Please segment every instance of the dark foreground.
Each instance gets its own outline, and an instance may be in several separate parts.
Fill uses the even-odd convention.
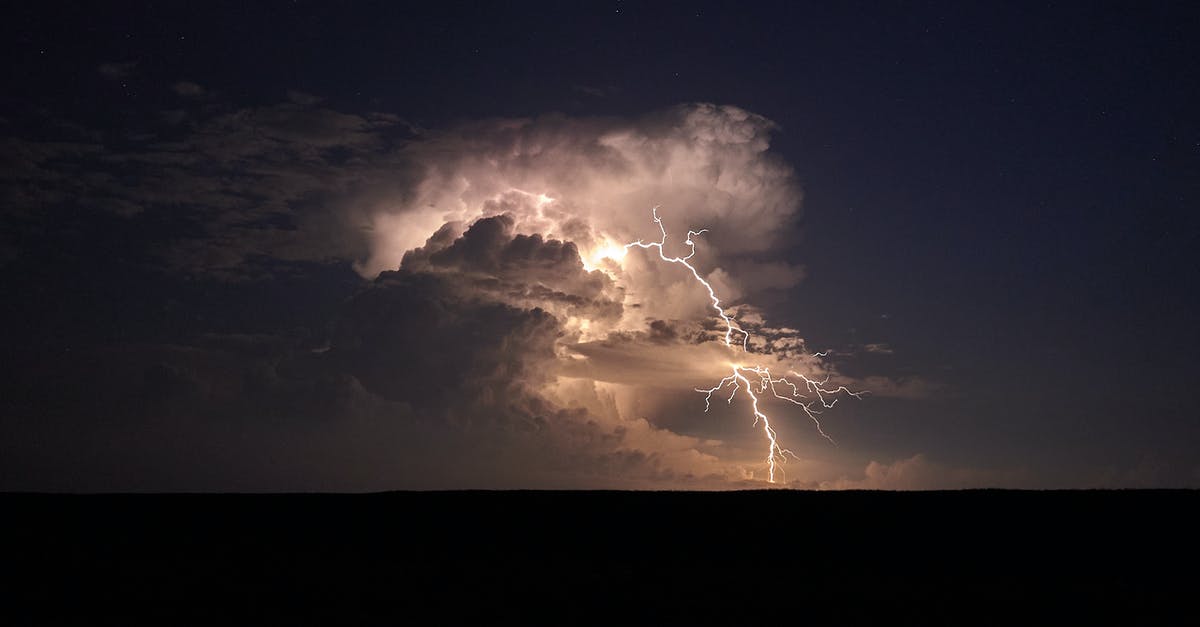
[[[228,495],[92,496],[0,495],[4,524],[0,546],[5,579],[3,624],[332,624],[719,624],[752,625],[779,618],[782,624],[1020,624],[1077,623],[1085,616],[1143,624],[1191,622],[1197,614],[1199,491],[1045,492],[815,493],[781,492],[716,493],[520,492],[402,493],[367,495]]]

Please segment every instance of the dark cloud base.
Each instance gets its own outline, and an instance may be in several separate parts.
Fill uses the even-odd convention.
[[[291,332],[199,332],[200,324],[182,341],[136,341],[81,342],[51,333],[60,321],[46,325],[45,334],[15,353],[3,400],[3,488],[47,490],[316,490],[375,490],[409,487],[547,487],[584,484],[621,485],[622,480],[678,480],[653,455],[623,442],[621,431],[601,428],[584,409],[557,406],[538,391],[550,381],[556,343],[565,333],[559,318],[540,306],[508,304],[528,300],[600,316],[620,314],[620,305],[603,297],[611,283],[602,273],[585,271],[573,244],[513,234],[510,219],[501,216],[480,221],[450,243],[415,250],[404,269],[385,273],[344,300],[323,325],[318,317]],[[238,284],[218,283],[219,289],[244,289]]]

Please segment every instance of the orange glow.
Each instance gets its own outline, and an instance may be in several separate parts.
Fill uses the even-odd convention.
[[[610,259],[620,263],[629,251],[623,246],[608,244],[601,248],[595,253],[594,258],[598,261],[605,259]]]
[[[603,269],[604,262],[607,260],[620,265],[628,252],[627,247],[619,244],[615,244],[605,238],[598,247],[582,259],[584,268],[589,271],[599,269]]]

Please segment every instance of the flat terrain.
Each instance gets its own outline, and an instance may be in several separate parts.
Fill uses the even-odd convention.
[[[1149,623],[1194,620],[1198,575],[1200,491],[977,491],[908,493],[768,491],[713,493],[631,492],[460,492],[353,495],[0,495],[5,609],[5,624],[500,624],[536,622],[563,624],[761,624],[775,618],[786,624],[1013,624],[1079,622],[1081,614]]]

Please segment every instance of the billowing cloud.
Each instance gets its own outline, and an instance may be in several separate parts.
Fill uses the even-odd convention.
[[[233,111],[214,107],[164,112],[164,125],[111,137],[80,133],[76,140],[49,142],[9,138],[5,151],[19,167],[7,169],[0,184],[20,209],[33,205],[74,203],[124,216],[193,224],[158,252],[179,271],[229,278],[254,278],[247,260],[264,256],[287,261],[351,261],[366,278],[398,267],[403,257],[448,222],[466,225],[486,215],[510,214],[517,232],[573,242],[590,268],[599,263],[604,250],[638,238],[657,239],[648,208],[664,204],[664,217],[674,230],[709,227],[706,260],[721,260],[722,267],[705,269],[751,290],[794,286],[804,270],[766,258],[798,213],[802,194],[789,167],[767,150],[772,122],[732,106],[690,105],[632,119],[547,117],[469,122],[441,130],[417,129],[389,113],[348,114],[321,107],[319,97],[290,91],[288,103]],[[201,86],[181,81],[174,89],[185,96],[204,92]]]
[[[672,224],[680,228],[707,226],[713,230],[708,242],[724,259],[769,250],[800,209],[801,193],[790,168],[768,151],[772,122],[734,107],[693,104],[630,120],[601,118],[575,119],[560,116],[470,123],[447,131],[429,132],[403,147],[403,153],[422,166],[419,181],[406,196],[379,205],[370,216],[372,231],[369,254],[360,267],[367,276],[398,265],[405,253],[447,221],[470,221],[484,215],[505,212],[516,215],[520,232],[538,232],[575,241],[587,258],[599,254],[606,246],[642,238],[657,239],[654,227],[648,223],[648,208],[662,204]],[[792,279],[786,271],[779,281]]]
[[[802,383],[805,376],[832,389],[863,384],[812,352],[797,329],[773,325],[748,301],[764,290],[793,288],[805,270],[777,259],[782,235],[799,216],[802,194],[791,169],[769,151],[771,121],[733,106],[688,105],[634,118],[571,118],[562,116],[474,121],[439,130],[419,129],[387,114],[345,114],[323,107],[317,96],[292,91],[284,104],[250,109],[181,110],[163,118],[163,126],[129,140],[82,136],[71,142],[5,141],[20,166],[0,182],[4,195],[36,216],[35,206],[81,206],[138,224],[167,222],[175,237],[146,251],[176,275],[228,284],[277,278],[295,264],[329,264],[355,268],[365,285],[304,342],[281,336],[223,334],[133,351],[121,358],[167,421],[154,428],[176,440],[220,438],[222,421],[243,421],[259,447],[292,466],[323,437],[337,443],[338,456],[363,456],[385,472],[371,487],[724,487],[762,483],[765,447],[751,414],[735,425],[703,412],[704,396],[694,391],[720,382],[734,364],[754,364],[799,385],[808,402],[823,400]],[[750,337],[747,352],[723,342],[726,330],[692,271],[628,242],[664,239],[663,255],[687,255]],[[919,380],[898,381],[869,379],[884,395],[916,399],[931,389]],[[179,95],[202,96],[204,89],[180,82]],[[290,484],[313,490],[321,481],[314,475]],[[354,435],[356,429],[374,430],[369,445]],[[814,425],[798,410],[796,420],[812,433]],[[380,461],[390,449],[400,461]],[[99,404],[114,416],[123,410]]]
[[[412,253],[401,269],[383,273],[367,289],[346,304],[321,361],[329,367],[350,373],[368,392],[393,401],[403,401],[424,416],[432,416],[461,433],[465,441],[446,444],[445,463],[489,474],[488,463],[499,463],[485,451],[507,450],[509,472],[558,474],[587,485],[631,485],[654,480],[701,481],[703,477],[720,474],[726,467],[699,439],[657,428],[645,420],[619,414],[611,395],[591,382],[559,383],[563,344],[579,334],[567,325],[573,316],[601,319],[619,312],[620,306],[606,297],[612,283],[602,272],[585,270],[573,246],[559,241],[511,233],[511,219],[499,216],[479,221],[449,245],[439,248],[434,242]],[[545,486],[545,477],[530,482]]]

